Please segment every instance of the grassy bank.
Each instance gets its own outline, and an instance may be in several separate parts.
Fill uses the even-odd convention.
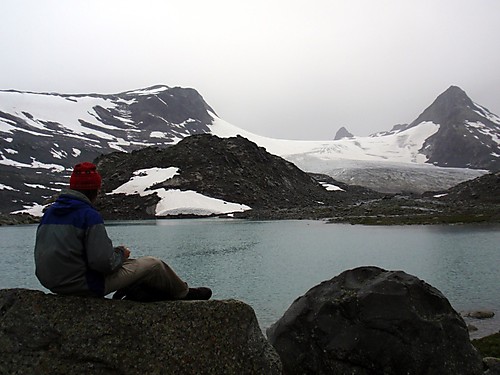
[[[500,332],[478,339],[472,340],[472,344],[476,347],[483,357],[493,357],[500,358]]]

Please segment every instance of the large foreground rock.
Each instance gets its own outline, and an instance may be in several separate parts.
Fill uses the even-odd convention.
[[[293,303],[280,320],[270,327],[267,333],[270,341],[279,353],[285,374],[434,374],[438,375],[449,374],[482,374],[482,360],[470,342],[466,325],[461,317],[451,306],[446,298],[436,289],[415,277],[400,271],[388,271],[375,267],[361,267],[344,273],[313,288]]]
[[[150,303],[56,296],[37,291],[20,289],[0,290],[0,374],[226,374],[281,374],[279,358],[260,330],[253,309],[249,306],[236,300],[220,301],[183,301]]]

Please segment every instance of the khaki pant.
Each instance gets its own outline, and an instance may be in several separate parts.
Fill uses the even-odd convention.
[[[158,289],[167,293],[174,299],[180,299],[185,297],[188,292],[188,286],[166,263],[155,257],[146,256],[135,259],[126,259],[118,270],[106,277],[105,282],[105,293],[106,295],[117,290],[128,286],[137,282]]]

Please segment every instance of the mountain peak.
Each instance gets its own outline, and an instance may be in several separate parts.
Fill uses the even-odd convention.
[[[345,138],[352,138],[354,137],[353,134],[348,131],[345,127],[341,127],[337,132],[334,138],[334,140],[339,140]]]
[[[477,168],[487,168],[491,170],[498,170],[500,145],[498,139],[500,132],[500,119],[485,108],[474,103],[460,87],[450,86],[447,90],[438,96],[435,100],[409,127],[414,127],[426,122],[431,122],[439,126],[439,130],[425,141],[420,151],[428,157],[428,162],[436,165],[452,167],[463,166]]]
[[[448,89],[444,91],[441,95],[450,94],[456,95],[459,94],[467,96],[467,95],[464,90],[463,91],[460,87],[453,85],[451,85]]]
[[[470,114],[476,107],[474,103],[460,87],[456,86],[450,86],[449,88],[437,97],[434,101],[410,126],[411,127],[425,121],[430,121],[441,125],[462,123],[468,118]]]
[[[458,104],[473,105],[473,103],[464,90],[457,86],[452,85],[446,90],[436,98],[436,102],[440,101],[443,102],[452,102],[456,105]]]

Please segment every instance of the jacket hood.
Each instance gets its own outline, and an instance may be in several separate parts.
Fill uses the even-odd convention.
[[[65,215],[74,210],[81,208],[88,207],[88,206],[92,207],[90,200],[83,194],[77,191],[71,190],[63,190],[60,195],[55,202],[51,205],[50,209],[54,215]]]

